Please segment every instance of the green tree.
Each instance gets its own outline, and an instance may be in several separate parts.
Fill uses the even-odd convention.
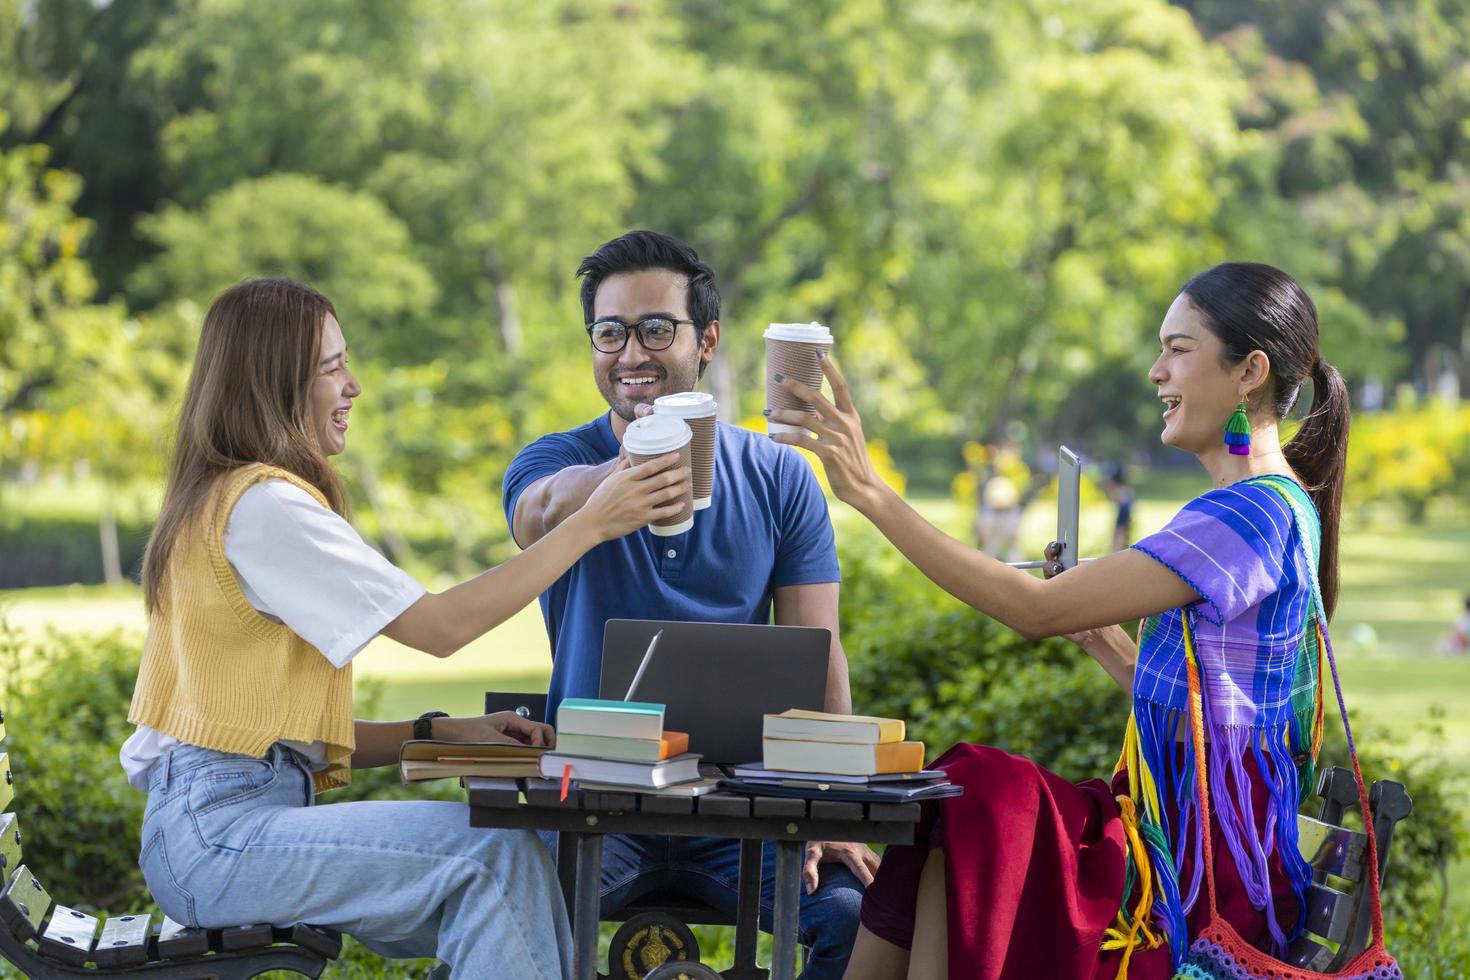
[[[35,145],[0,151],[0,400],[0,415],[7,416],[35,405],[45,390],[55,384],[67,367],[68,335],[81,327],[78,321],[86,316],[96,285],[81,251],[91,225],[72,211],[82,183],[76,175],[48,168],[46,148]]]
[[[1252,86],[1236,110],[1258,150],[1256,175],[1270,192],[1284,198],[1306,233],[1323,281],[1372,317],[1354,314],[1349,325],[1359,336],[1378,335],[1357,369],[1388,384],[1407,376],[1423,387],[1437,387],[1445,371],[1470,386],[1470,201],[1464,161],[1470,138],[1463,121],[1470,112],[1470,75],[1465,71],[1470,8],[1453,0],[1353,0],[1323,5],[1261,0],[1240,3],[1194,0],[1184,4],[1245,70]],[[1334,313],[1346,306],[1333,295]]]
[[[205,304],[224,288],[244,278],[257,275],[286,275],[312,283],[332,298],[356,348],[403,358],[413,333],[401,328],[432,309],[438,284],[413,254],[412,242],[405,226],[369,192],[346,190],[305,175],[279,174],[237,182],[191,211],[175,205],[139,221],[142,233],[160,249],[159,254],[134,276],[132,292],[135,303],[145,308],[168,298],[189,298]]]
[[[168,345],[165,330],[143,331],[137,322],[128,320],[119,304],[94,304],[95,283],[82,251],[92,225],[71,211],[81,189],[78,176],[46,167],[46,147],[26,146],[0,152],[0,364],[0,478],[22,462],[72,473],[79,463],[91,467],[109,491],[98,519],[105,579],[110,582],[122,581],[114,500],[117,488],[144,473],[157,474],[155,439],[161,429],[182,357],[178,344]]]

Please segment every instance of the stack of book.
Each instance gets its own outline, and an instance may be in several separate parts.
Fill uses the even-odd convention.
[[[904,740],[906,724],[900,719],[838,714],[792,709],[780,714],[763,716],[763,764],[736,766],[727,787],[745,792],[881,802],[900,802],[960,795],[961,788],[948,782],[943,771],[923,769],[924,743]]]
[[[509,778],[533,777],[539,774],[539,761],[546,748],[503,743],[475,742],[457,742],[437,740],[407,740],[401,746],[399,760],[401,778],[407,783],[443,778],[474,776]]]
[[[581,788],[590,789],[647,791],[700,781],[698,754],[688,752],[688,734],[663,729],[664,704],[591,699],[564,699],[557,709],[557,745],[540,758],[540,775],[560,781],[575,780]]]

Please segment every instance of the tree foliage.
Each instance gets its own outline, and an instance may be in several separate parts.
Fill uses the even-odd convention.
[[[312,280],[337,302],[365,384],[360,437],[345,462],[363,527],[406,554],[411,536],[452,540],[452,560],[473,563],[505,544],[493,495],[508,455],[533,437],[599,412],[572,270],[598,243],[630,227],[656,227],[687,239],[715,266],[724,292],[723,347],[706,380],[732,420],[751,415],[763,389],[760,331],[771,319],[828,321],[874,434],[887,438],[896,458],[943,452],[925,471],[959,468],[963,440],[1067,438],[1104,454],[1148,442],[1156,423],[1144,378],[1157,321],[1185,277],[1226,257],[1274,261],[1304,280],[1322,308],[1326,352],[1355,383],[1436,385],[1463,354],[1470,299],[1463,163],[1467,14],[1449,0],[1354,0],[1341,4],[1141,0],[960,2],[643,0],[612,4],[350,0],[151,0],[129,4],[0,2],[0,193],[29,243],[0,253],[12,286],[0,301],[0,397],[10,463],[37,440],[16,437],[19,413],[72,411],[59,366],[78,363],[67,336],[110,331],[122,339],[105,349],[118,384],[150,374],[125,360],[176,354],[175,375],[188,363],[188,332],[215,290],[246,275],[283,274]],[[109,395],[141,431],[162,425],[156,376],[138,407],[122,389]],[[71,441],[73,454],[98,454],[96,439]],[[413,515],[384,513],[391,501],[408,502]]]

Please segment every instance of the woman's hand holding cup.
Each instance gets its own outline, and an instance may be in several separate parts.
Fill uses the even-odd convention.
[[[615,540],[645,525],[669,518],[679,513],[683,506],[683,496],[690,491],[690,469],[681,465],[682,456],[674,451],[634,465],[626,456],[620,456],[607,477],[599,484],[582,508],[592,520],[603,541]]]
[[[854,405],[847,382],[826,352],[818,354],[822,371],[831,386],[834,398],[831,402],[817,390],[792,379],[776,375],[771,380],[817,413],[769,408],[765,413],[772,421],[805,428],[805,432],[776,432],[769,437],[774,441],[810,450],[822,461],[830,485],[838,498],[863,511],[883,486],[869,460],[861,419]]]

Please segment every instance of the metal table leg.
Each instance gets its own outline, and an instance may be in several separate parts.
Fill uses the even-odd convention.
[[[600,888],[603,842],[603,835],[596,833],[577,833],[576,838],[576,874],[574,904],[572,911],[572,923],[574,946],[574,973],[576,980],[597,980],[600,903]]]
[[[795,969],[802,862],[805,847],[801,841],[777,841],[776,856],[772,962],[770,980],[795,980]]]
[[[736,917],[736,931],[732,969],[723,975],[731,980],[766,980],[768,973],[759,967],[756,959],[759,930],[759,905],[763,866],[762,841],[754,839],[740,841],[739,872]]]

